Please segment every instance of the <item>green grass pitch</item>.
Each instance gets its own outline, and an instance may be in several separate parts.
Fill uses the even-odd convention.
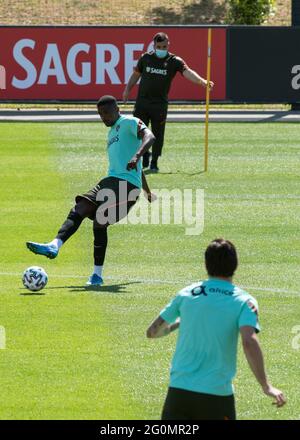
[[[160,162],[161,174],[148,176],[151,188],[202,188],[205,192],[205,229],[200,236],[186,236],[182,225],[116,225],[109,229],[109,245],[104,273],[105,285],[97,292],[85,291],[84,285],[92,267],[92,223],[87,219],[79,231],[62,249],[58,258],[52,261],[30,253],[25,247],[25,240],[47,241],[53,238],[72,205],[76,194],[89,189],[106,173],[106,128],[100,123],[23,123],[4,124],[0,126],[1,188],[0,244],[0,324],[6,331],[6,349],[0,349],[0,382],[1,396],[0,419],[159,419],[168,383],[169,366],[177,335],[155,340],[146,340],[145,333],[147,326],[180,287],[204,277],[203,251],[210,240],[219,236],[231,239],[237,246],[241,262],[235,278],[235,283],[245,287],[259,300],[262,331],[260,338],[265,355],[267,370],[273,384],[286,392],[288,403],[283,409],[276,409],[269,398],[263,395],[239,349],[238,373],[235,382],[238,419],[299,419],[299,350],[292,346],[293,326],[300,325],[299,284],[300,241],[299,236],[300,201],[299,158],[299,124],[271,124],[215,123],[210,125],[209,173],[203,173],[203,124],[168,124],[164,154]],[[49,283],[41,295],[30,294],[22,287],[21,274],[30,265],[40,265],[49,273]]]

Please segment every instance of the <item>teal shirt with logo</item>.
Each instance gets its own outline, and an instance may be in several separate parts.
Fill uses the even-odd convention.
[[[171,367],[170,378],[170,387],[178,388],[203,393],[224,396],[233,394],[233,388],[232,381],[236,373],[237,351],[239,328],[243,326],[251,326],[260,331],[258,320],[258,305],[256,300],[244,290],[228,282],[213,278],[193,284],[180,291],[177,295],[162,311],[159,315],[169,324],[173,323],[180,317],[179,333],[176,348]]]
[[[141,179],[142,168],[141,159],[138,163],[137,170],[127,170],[126,168],[128,163],[140,148],[142,140],[138,138],[138,132],[146,128],[146,125],[139,119],[132,116],[126,116],[122,115],[109,130],[108,137],[108,144],[107,142],[109,165],[108,176],[116,177],[128,181],[140,189],[142,186],[142,177]]]

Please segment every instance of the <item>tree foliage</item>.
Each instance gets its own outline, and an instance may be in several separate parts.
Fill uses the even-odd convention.
[[[230,24],[245,25],[258,25],[262,24],[272,11],[274,4],[274,0],[227,0],[228,4],[228,21]]]

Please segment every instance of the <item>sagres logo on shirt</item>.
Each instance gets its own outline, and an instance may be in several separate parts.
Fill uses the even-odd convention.
[[[167,74],[167,69],[159,69],[152,67],[147,66],[146,68],[146,72],[148,73],[162,75],[166,76]]]

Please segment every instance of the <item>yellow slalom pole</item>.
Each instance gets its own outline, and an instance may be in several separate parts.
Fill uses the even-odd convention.
[[[210,27],[208,30],[208,41],[207,62],[207,73],[206,80],[207,78],[206,95],[206,110],[205,131],[205,140],[204,169],[205,173],[208,169],[208,131],[209,115],[209,111],[210,91],[209,86],[211,70],[211,48],[212,30]]]

